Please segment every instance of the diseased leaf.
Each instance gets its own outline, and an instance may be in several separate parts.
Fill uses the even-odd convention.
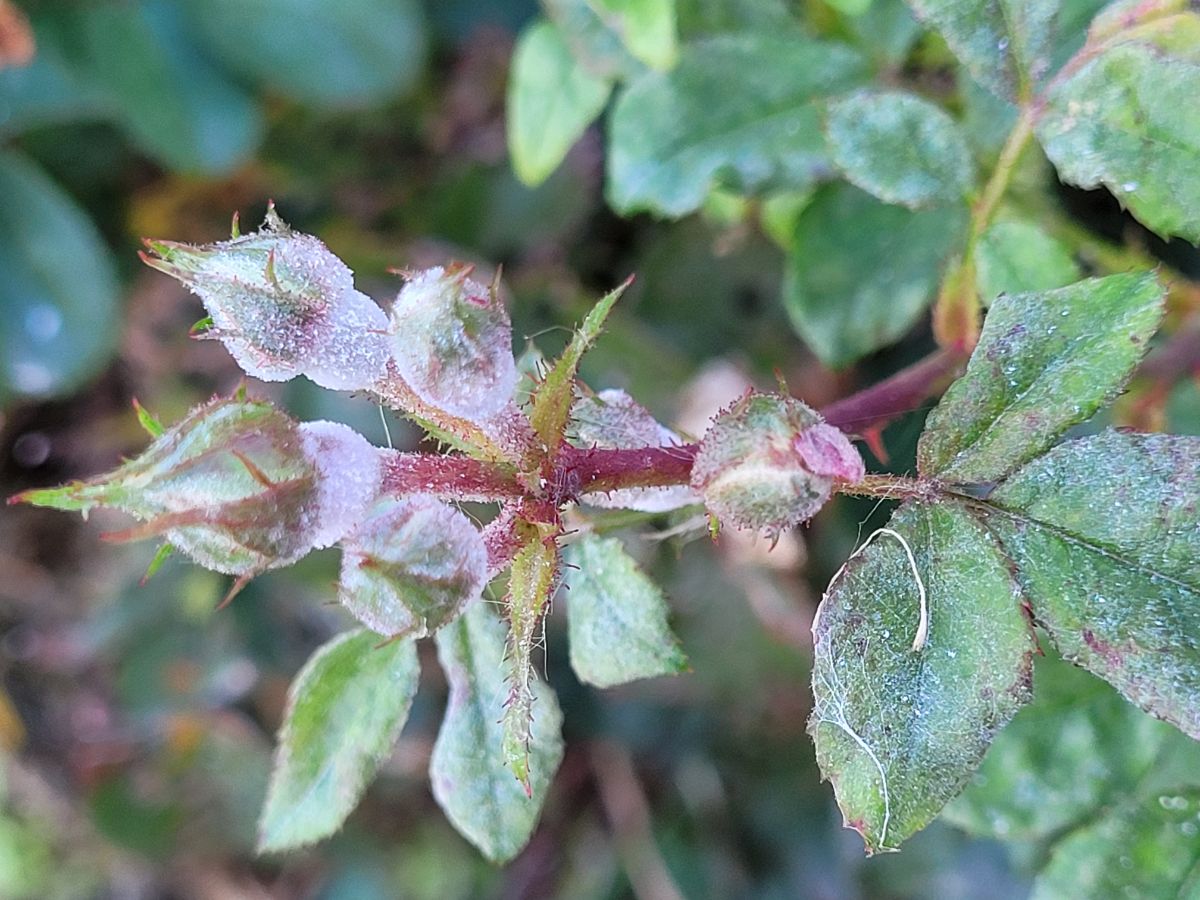
[[[1151,900],[1177,900],[1196,897],[1200,889],[1200,788],[1189,784],[1120,806],[1098,821],[1070,835],[1056,847],[1049,864],[1033,884],[1032,900],[1136,897]]]
[[[1165,756],[1182,751],[1195,764],[1200,762],[1200,746],[1170,726],[1143,713],[1103,682],[1052,655],[1036,658],[1034,699],[999,733],[966,791],[946,808],[943,817],[975,834],[1006,840],[1048,840],[1095,815],[1102,807],[1132,797],[1147,776],[1163,767]]]
[[[430,772],[433,794],[454,827],[494,862],[504,862],[515,856],[527,842],[535,826],[547,790],[564,754],[560,734],[562,716],[553,693],[547,686],[538,682],[531,734],[530,796],[507,768],[502,753],[503,731],[500,721],[508,689],[502,676],[505,650],[505,629],[483,603],[478,603],[436,635],[438,657],[449,681],[450,695],[445,717],[434,746]]]
[[[869,852],[892,848],[925,825],[964,787],[997,732],[1029,698],[1033,643],[1017,590],[995,541],[962,505],[943,501],[935,504],[908,503],[898,510],[885,531],[852,557],[827,590],[814,622],[814,710],[809,724],[822,774],[832,782],[847,825],[861,832]],[[927,617],[921,617],[923,590]]]
[[[104,363],[115,343],[118,321],[118,289],[114,263],[98,232],[81,209],[27,159],[14,153],[2,152],[0,160],[0,292],[0,402],[14,396],[44,397],[62,394],[80,384]]]
[[[784,304],[797,331],[826,365],[843,367],[875,350],[897,341],[914,326],[936,294],[940,269],[960,241],[966,219],[965,207],[916,211],[888,205],[853,187],[839,183],[822,188],[800,215],[789,249],[784,288]]]
[[[1188,11],[1121,32],[1097,48],[1086,48],[1047,91],[1045,105],[1036,125],[1036,134],[1064,180],[1087,189],[1105,185],[1143,224],[1164,237],[1178,235],[1200,244],[1200,117],[1190,114],[1200,93],[1200,14]]]
[[[1065,286],[1079,280],[1081,273],[1069,250],[1033,222],[1017,219],[1002,219],[993,223],[982,235],[975,248],[974,259],[978,289],[983,304],[991,304],[1000,294],[1013,294],[1048,290]]]
[[[1059,4],[1053,0],[910,0],[910,4],[921,19],[937,30],[973,77],[998,96],[1012,101],[1031,97],[1048,68],[1052,28]]]
[[[1144,354],[1162,316],[1163,290],[1152,273],[1132,273],[1087,280],[1056,290],[1002,297],[993,304],[964,376],[953,384],[930,415],[918,446],[918,468],[924,475],[961,483],[994,482],[1045,450],[1070,427],[1088,419],[1119,392]]]
[[[820,112],[814,101],[853,86],[867,75],[864,60],[846,45],[814,41],[801,33],[739,33],[708,38],[686,46],[671,73],[646,72],[630,83],[617,99],[610,121],[607,192],[612,205],[622,213],[646,210],[677,218],[698,208],[711,189],[718,184],[749,192],[768,187],[804,187],[830,168],[820,131]]]
[[[507,125],[508,144],[514,170],[521,181],[530,186],[541,184],[558,166],[571,148],[603,108],[612,89],[611,80],[594,76],[579,67],[555,26],[545,21],[538,21],[523,32],[514,51],[508,86]]]
[[[505,762],[528,793],[532,790],[530,768],[535,695],[534,653],[542,637],[542,623],[551,599],[558,586],[560,556],[555,540],[555,531],[552,526],[525,524],[524,544],[517,552],[511,564],[508,592],[505,601],[509,627],[508,645],[505,656],[509,693],[504,712],[502,749]]]
[[[633,280],[629,279],[604,297],[592,308],[558,359],[556,359],[532,397],[529,418],[535,432],[550,449],[556,449],[563,441],[575,395],[576,385],[575,380],[579,364],[584,354],[600,335],[605,321],[613,306]]]
[[[379,646],[380,636],[363,629],[341,634],[317,650],[298,674],[291,687],[259,832],[259,852],[279,851],[306,845],[335,832],[354,808],[380,763],[390,752],[404,724],[419,681],[419,665],[414,642],[399,640]]]
[[[1112,683],[1132,702],[1200,739],[1200,550],[1200,438],[1107,432],[1067,442],[1017,471],[989,497],[988,526],[1000,537],[1038,621],[1046,627],[1062,655]]]
[[[915,208],[962,201],[974,184],[974,168],[967,145],[955,122],[942,109],[913,94],[900,91],[862,91],[831,103],[825,128],[833,160],[850,182],[885,202]]]
[[[668,624],[668,610],[661,591],[637,566],[625,551],[619,539],[588,536],[567,548],[564,555],[566,564],[571,570],[567,580],[570,589],[566,596],[571,665],[580,680],[603,688],[653,676],[678,673],[687,670],[687,660]]]

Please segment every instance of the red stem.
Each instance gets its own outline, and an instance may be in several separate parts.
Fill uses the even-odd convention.
[[[827,422],[849,433],[865,433],[882,427],[901,415],[920,407],[929,398],[938,394],[957,377],[967,358],[966,354],[959,350],[941,349],[878,383],[829,405],[821,411]]]
[[[524,500],[546,503],[555,509],[585,493],[607,492],[624,488],[669,486],[689,484],[698,444],[685,444],[676,446],[617,449],[560,447],[553,468],[535,488],[522,482],[511,467],[456,454],[440,456],[431,454],[385,451],[384,491],[395,494],[428,493],[453,500],[482,501]],[[960,352],[940,350],[877,384],[836,402],[822,411],[828,422],[846,431],[865,432],[877,429],[939,392],[959,371],[966,357]]]
[[[385,451],[382,490],[387,493],[396,494],[427,493],[455,500],[484,502],[524,497],[526,493],[510,467],[479,460],[459,454],[445,455],[392,451]]]

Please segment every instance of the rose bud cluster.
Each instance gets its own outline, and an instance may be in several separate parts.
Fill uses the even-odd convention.
[[[841,430],[825,423],[819,414],[796,399],[772,394],[750,393],[716,416],[701,443],[693,465],[691,482],[712,514],[738,528],[776,533],[811,518],[831,496],[835,482],[856,483],[865,476],[864,461]]]

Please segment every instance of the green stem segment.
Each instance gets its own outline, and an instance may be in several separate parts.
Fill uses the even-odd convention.
[[[1030,102],[1021,107],[1017,120],[1002,149],[993,172],[972,207],[967,237],[962,255],[948,269],[943,279],[933,314],[934,334],[940,346],[947,349],[970,353],[977,342],[980,328],[980,301],[977,289],[974,256],[979,239],[990,224],[1008,188],[1018,161],[1033,135],[1036,106]]]

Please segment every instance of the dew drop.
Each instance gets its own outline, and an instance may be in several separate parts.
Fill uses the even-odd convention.
[[[1124,192],[1129,193],[1135,192],[1139,188],[1139,183],[1135,181],[1127,181],[1122,184],[1121,187]]]

